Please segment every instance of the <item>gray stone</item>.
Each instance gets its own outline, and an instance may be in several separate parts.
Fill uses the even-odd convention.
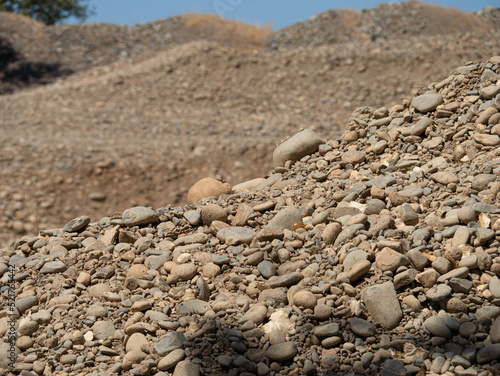
[[[264,321],[267,316],[267,307],[262,305],[256,305],[249,309],[238,321],[240,324],[244,324],[245,322],[250,321],[258,325]]]
[[[271,228],[278,230],[282,230],[286,229],[293,230],[294,225],[298,224],[302,224],[302,216],[301,212],[298,208],[291,206],[282,209],[273,217],[266,227]]]
[[[202,300],[196,299],[189,299],[191,300],[184,301],[176,305],[176,311],[179,315],[188,316],[195,314],[203,315],[211,308],[210,304]]]
[[[500,344],[491,344],[493,345],[488,345],[482,348],[477,352],[476,359],[478,363],[485,363],[500,359]]]
[[[293,342],[284,342],[278,344],[272,345],[267,349],[266,354],[270,360],[279,362],[287,360],[294,357],[298,351],[297,345]]]
[[[200,374],[199,366],[193,363],[188,360],[183,360],[177,364],[174,370],[173,376],[199,376]]]
[[[489,289],[494,298],[500,298],[500,280],[498,276],[495,276],[491,278],[489,282]]]
[[[432,316],[425,320],[424,323],[425,328],[435,336],[445,338],[451,338],[452,333],[451,332],[451,331],[445,323],[444,319],[442,317],[435,315],[437,316]]]
[[[160,219],[158,215],[152,208],[139,206],[125,210],[122,215],[122,219],[124,224],[128,226],[143,225],[156,222]]]
[[[154,345],[154,349],[159,356],[164,356],[169,353],[176,349],[181,349],[188,343],[183,333],[176,331],[167,334],[167,336]]]
[[[428,112],[436,109],[439,105],[443,103],[443,97],[439,94],[434,94],[424,94],[416,97],[412,100],[411,104],[414,108],[420,112]]]
[[[402,313],[393,283],[391,282],[384,282],[386,283],[374,285],[367,287],[362,291],[361,296],[362,299],[365,304],[373,322],[380,325],[385,329],[392,329],[398,325],[402,317]]]
[[[175,366],[181,361],[185,358],[185,354],[183,349],[175,349],[166,356],[159,361],[158,364],[158,369],[162,371],[167,370]]]
[[[423,133],[424,133],[427,128],[431,125],[433,121],[430,118],[426,117],[422,117],[418,122],[411,127],[409,133],[410,135],[419,136]]]
[[[460,180],[457,175],[449,171],[441,171],[435,173],[430,176],[430,178],[436,182],[441,184],[446,185],[453,183],[457,184],[458,182],[459,184]]]
[[[16,300],[15,303],[15,307],[22,313],[23,313],[35,305],[38,301],[38,297],[36,296],[28,296],[30,297],[21,298]]]
[[[196,225],[200,224],[201,220],[201,213],[197,210],[189,210],[184,213],[184,218],[192,225]]]
[[[63,231],[68,232],[76,232],[82,229],[87,226],[90,222],[91,218],[87,216],[82,216],[75,218],[66,223],[63,228]]]
[[[40,273],[59,273],[64,271],[68,268],[67,267],[62,261],[57,260],[55,261],[46,262],[40,270]]]
[[[98,321],[93,325],[92,329],[94,334],[94,338],[98,340],[103,340],[112,339],[114,335],[115,329],[113,322],[109,321]]]
[[[284,167],[287,160],[295,161],[299,160],[305,156],[313,153],[317,151],[319,147],[319,145],[325,143],[323,139],[316,134],[312,129],[304,129],[282,143],[274,150],[273,157],[273,163],[274,167]]]
[[[429,300],[434,301],[440,301],[444,299],[449,296],[452,292],[452,288],[448,285],[444,284],[438,284],[433,287],[426,292],[426,295]]]
[[[319,325],[313,328],[313,334],[319,338],[335,336],[339,334],[340,330],[340,327],[338,323],[328,323],[330,324]]]
[[[251,243],[256,234],[252,229],[244,227],[227,227],[222,229],[217,232],[217,238],[222,242],[224,242],[229,245],[247,244]]]
[[[500,343],[500,317],[497,317],[493,323],[490,328],[490,338],[493,343]]]
[[[411,249],[413,250],[408,251],[406,255],[411,261],[411,262],[416,269],[420,271],[421,270],[426,266],[429,261],[429,260],[423,253],[416,249]]]
[[[262,276],[267,279],[271,277],[276,275],[277,270],[275,265],[271,262],[266,260],[261,262],[260,262],[257,267]]]
[[[365,320],[360,318],[350,318],[347,320],[350,325],[352,331],[357,335],[365,337],[371,336],[375,335],[376,331],[376,327],[372,324]]]
[[[405,367],[405,365],[403,361],[398,359],[387,359],[384,363],[382,369],[381,376],[405,376],[407,375],[407,371]]]

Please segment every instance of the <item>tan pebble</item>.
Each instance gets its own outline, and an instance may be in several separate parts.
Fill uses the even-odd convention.
[[[293,295],[293,301],[296,306],[303,308],[307,308],[312,309],[316,306],[317,302],[317,299],[315,295],[311,292],[306,290],[303,290],[298,292]]]
[[[148,267],[142,264],[133,264],[129,269],[127,272],[126,276],[129,277],[136,278],[140,278],[147,274],[147,273],[149,269]]]
[[[191,187],[188,193],[187,198],[188,203],[194,203],[208,197],[218,197],[222,195],[232,193],[231,187],[227,184],[209,177],[200,180]]]

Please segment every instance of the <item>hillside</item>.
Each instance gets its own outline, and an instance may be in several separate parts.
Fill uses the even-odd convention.
[[[360,106],[389,107],[408,98],[421,86],[449,75],[453,68],[471,61],[481,61],[499,53],[500,41],[498,30],[488,31],[496,12],[487,10],[488,22],[474,14],[462,14],[463,19],[472,19],[467,34],[440,31],[430,34],[415,32],[402,40],[395,31],[382,38],[314,44],[314,34],[305,35],[301,45],[272,49],[268,31],[208,16],[188,15],[132,27],[98,24],[66,25],[47,27],[19,16],[0,14],[0,34],[19,58],[4,68],[9,72],[16,67],[40,73],[40,77],[17,81],[4,73],[2,87],[11,93],[0,96],[1,120],[0,160],[2,168],[0,183],[0,239],[5,239],[59,225],[84,211],[92,218],[114,213],[136,204],[157,206],[184,203],[188,187],[200,176],[221,176],[232,184],[260,175],[271,168],[269,155],[279,141],[301,128],[311,128],[332,139],[342,133],[353,110]],[[390,5],[364,12],[344,11],[354,17],[401,12],[405,14],[427,6],[411,2]],[[319,16],[300,25],[311,24],[310,30],[336,30],[337,24]],[[395,17],[392,24],[396,31],[408,23]],[[213,40],[204,40],[214,27],[221,30]],[[450,10],[433,7],[447,21]],[[278,31],[271,37],[278,40],[289,31]]]

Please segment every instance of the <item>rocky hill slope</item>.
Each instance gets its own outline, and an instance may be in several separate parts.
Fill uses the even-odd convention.
[[[469,27],[466,34],[434,29],[433,33],[412,32],[405,40],[393,32],[382,38],[351,39],[319,46],[313,41],[322,30],[335,29],[337,24],[321,17],[305,23],[311,25],[300,45],[286,47],[287,31],[279,31],[271,35],[267,29],[258,29],[208,16],[188,15],[131,27],[100,24],[45,26],[19,16],[0,14],[0,53],[11,59],[2,69],[2,90],[9,93],[0,96],[2,137],[0,141],[0,238],[4,244],[21,235],[56,226],[84,212],[93,218],[99,218],[138,204],[155,206],[186,203],[187,188],[201,176],[221,176],[232,184],[258,176],[272,167],[268,156],[279,141],[301,128],[313,128],[327,138],[335,138],[342,133],[353,110],[360,106],[391,106],[412,95],[420,86],[448,76],[457,65],[485,60],[499,52],[498,28],[490,31],[495,19],[495,10],[487,10],[482,16],[462,14],[460,19]],[[396,31],[408,23],[397,14],[410,14],[425,18],[426,5],[410,2],[402,5],[395,4],[355,14],[379,19],[390,16]],[[436,12],[450,12],[443,8],[430,7]],[[285,40],[277,47],[271,40]]]
[[[361,107],[354,110],[341,137],[329,139],[324,129],[299,131],[265,156],[274,166],[270,174],[233,186],[211,178],[200,179],[188,190],[188,205],[152,208],[137,206],[94,220],[82,214],[61,226],[24,237],[1,249],[0,272],[2,282],[0,336],[10,335],[9,320],[18,319],[14,372],[29,374],[113,374],[194,376],[199,375],[331,375],[493,375],[500,370],[500,55],[487,60],[458,67],[448,77],[434,81],[408,99],[389,107]],[[0,368],[8,368],[9,343],[1,342]],[[7,298],[15,294],[14,304]]]

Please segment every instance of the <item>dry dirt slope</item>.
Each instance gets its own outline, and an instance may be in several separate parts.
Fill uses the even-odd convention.
[[[434,79],[447,77],[454,68],[470,60],[485,60],[500,50],[498,31],[474,31],[464,35],[453,33],[393,38],[314,46],[309,43],[290,48],[241,50],[212,41],[182,43],[181,33],[186,40],[200,34],[179,31],[179,18],[128,28],[111,25],[69,25],[48,29],[30,21],[13,16],[10,23],[25,22],[17,35],[17,42],[22,40],[21,29],[26,31],[24,50],[43,45],[30,39],[40,35],[37,30],[43,29],[50,47],[50,35],[67,36],[68,44],[61,51],[60,67],[77,73],[53,84],[0,96],[2,140],[0,146],[0,226],[2,239],[58,225],[82,213],[98,218],[137,204],[157,206],[184,202],[187,188],[200,177],[221,175],[232,184],[261,175],[270,168],[272,149],[282,138],[303,127],[311,127],[328,139],[339,135],[354,108],[367,105],[376,107],[398,103],[414,89]],[[154,42],[145,37],[140,44],[136,38],[166,26],[177,42],[166,43],[156,52],[151,51]],[[120,52],[123,41],[118,33],[103,33],[117,37],[114,45],[110,40],[103,46],[95,45],[104,31],[120,30],[128,36],[129,58]],[[78,54],[85,48],[92,52],[88,64],[79,65]],[[319,28],[317,20],[313,20],[310,27],[323,29],[336,26],[327,20]],[[81,45],[76,45],[75,30],[82,33]]]

